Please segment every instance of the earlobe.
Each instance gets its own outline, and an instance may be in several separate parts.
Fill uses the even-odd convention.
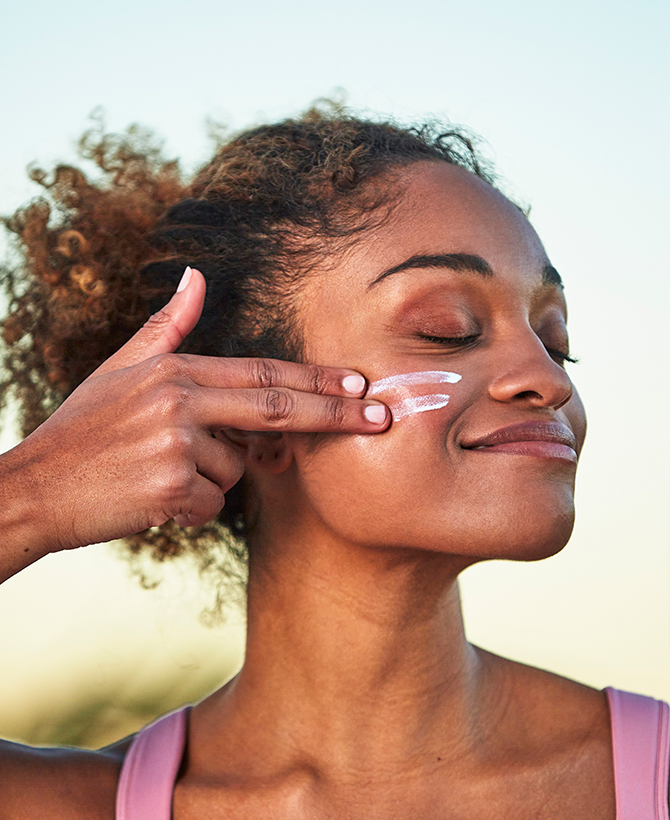
[[[280,432],[254,432],[241,430],[234,428],[226,428],[216,432],[215,437],[233,443],[241,454],[247,467],[251,469],[257,468],[274,473],[281,473],[289,467],[293,458],[292,452],[288,445],[285,434]]]

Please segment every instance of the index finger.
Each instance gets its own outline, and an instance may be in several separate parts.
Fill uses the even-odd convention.
[[[299,363],[267,358],[223,358],[183,354],[172,356],[175,361],[175,367],[182,370],[182,374],[201,387],[239,389],[289,388],[297,391],[322,395],[361,397],[367,389],[366,379],[354,369]]]

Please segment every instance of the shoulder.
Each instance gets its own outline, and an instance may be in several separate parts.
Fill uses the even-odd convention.
[[[128,742],[98,751],[68,749],[36,748],[0,740],[0,816],[5,820],[47,816],[52,820],[114,820],[117,783]]]
[[[512,736],[519,734],[525,747],[535,749],[537,753],[554,753],[571,760],[578,754],[597,759],[602,767],[611,769],[611,720],[606,693],[560,675],[503,658],[478,649],[482,662],[491,668],[491,696],[497,698],[497,707],[503,719],[503,724]]]
[[[498,687],[507,693],[508,698],[530,716],[542,718],[541,723],[567,728],[572,727],[588,727],[594,722],[609,725],[609,713],[606,692],[552,672],[501,657],[487,651],[475,648],[482,662],[491,668]]]
[[[482,663],[486,665],[490,683],[487,698],[493,705],[492,744],[517,780],[547,796],[554,808],[555,816],[575,817],[596,816],[594,807],[600,812],[597,816],[615,816],[615,775],[613,763],[609,712],[606,695],[601,691],[561,676],[477,650]]]

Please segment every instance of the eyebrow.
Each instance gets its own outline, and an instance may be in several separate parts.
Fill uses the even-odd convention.
[[[432,255],[422,254],[414,255],[403,262],[386,270],[370,283],[368,289],[390,276],[405,270],[428,268],[445,268],[456,272],[475,273],[487,278],[491,278],[495,275],[489,263],[481,256],[463,253],[449,253]],[[558,271],[548,262],[541,270],[542,285],[548,285],[563,288],[563,283]]]

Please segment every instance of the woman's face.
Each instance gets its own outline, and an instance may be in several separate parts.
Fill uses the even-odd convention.
[[[325,435],[316,446],[309,436],[292,435],[293,469],[306,522],[332,536],[360,546],[418,548],[474,558],[495,557],[530,559],[551,555],[566,543],[572,528],[575,467],[586,429],[583,407],[562,364],[568,348],[563,290],[540,241],[525,217],[499,193],[470,173],[442,162],[419,162],[400,172],[403,197],[391,218],[306,283],[299,303],[308,361],[355,368],[372,383],[400,375],[426,372],[430,375],[385,380],[370,392],[393,409],[395,420],[382,435]]]

